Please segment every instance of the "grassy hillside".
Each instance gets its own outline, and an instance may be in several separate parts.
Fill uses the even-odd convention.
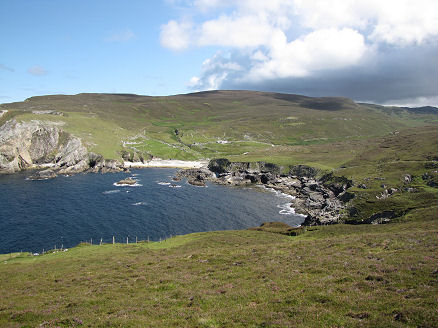
[[[200,233],[175,237],[161,243],[149,243],[91,246],[83,244],[67,251],[32,257],[24,254],[2,255],[0,269],[0,326],[13,327],[301,327],[436,327],[438,320],[438,266],[438,207],[428,212],[414,212],[404,223],[373,226],[338,225],[313,228],[296,237],[260,231],[233,231]]]
[[[163,97],[150,97],[133,95],[89,94],[32,97],[21,103],[2,104],[0,108],[11,110],[2,120],[13,115],[20,120],[43,119],[65,122],[65,129],[84,139],[90,148],[108,158],[120,158],[120,151],[124,148],[129,149],[134,148],[138,151],[162,158],[191,159],[236,156],[240,158],[252,158],[269,157],[272,161],[282,163],[293,163],[295,159],[286,157],[282,154],[293,151],[295,146],[319,145],[357,141],[385,135],[398,129],[435,124],[438,116],[432,113],[419,114],[405,109],[392,110],[374,105],[360,105],[343,98],[311,98],[303,96],[245,91],[213,91],[192,94]],[[64,113],[64,116],[32,114],[32,111],[43,111],[54,110]],[[318,165],[329,166],[350,159],[346,157],[324,165],[320,160]],[[218,139],[231,142],[227,144],[217,143]]]

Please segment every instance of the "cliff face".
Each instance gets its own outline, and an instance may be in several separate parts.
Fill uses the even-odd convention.
[[[59,173],[63,174],[80,172],[91,169],[95,171],[98,171],[105,167],[113,167],[115,170],[118,166],[117,163],[106,161],[100,156],[89,152],[80,139],[62,130],[60,125],[53,122],[34,121],[21,123],[14,120],[10,120],[0,127],[0,173],[12,173],[26,169],[43,167],[47,165],[51,167],[51,173]],[[54,175],[50,173],[50,178]]]

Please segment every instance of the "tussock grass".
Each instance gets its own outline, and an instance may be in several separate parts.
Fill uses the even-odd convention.
[[[261,231],[233,231],[200,233],[175,237],[164,242],[91,246],[83,244],[66,252],[32,257],[18,257],[4,261],[0,266],[2,296],[0,300],[0,324],[4,326],[88,326],[92,327],[107,326],[134,327],[142,326],[165,327],[356,327],[409,327],[413,326],[434,327],[438,321],[437,304],[438,287],[437,283],[438,225],[436,215],[424,220],[377,226],[358,226],[340,225],[313,228],[296,237]]]

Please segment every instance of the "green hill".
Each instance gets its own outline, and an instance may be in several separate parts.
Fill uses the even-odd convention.
[[[433,113],[418,113],[402,108],[395,110],[379,106],[359,104],[344,98],[312,98],[295,95],[242,91],[212,91],[192,94],[163,97],[151,97],[121,94],[80,94],[72,96],[61,95],[33,97],[19,103],[3,104],[1,108],[11,111],[0,120],[14,116],[20,120],[44,119],[65,122],[64,129],[83,139],[92,151],[99,153],[108,159],[120,158],[123,149],[165,158],[182,159],[192,159],[222,157],[234,157],[240,159],[269,157],[271,161],[283,164],[297,163],[295,156],[286,156],[300,150],[300,146],[329,144],[348,141],[361,140],[382,136],[399,129],[435,124],[438,116]],[[314,162],[310,157],[308,162],[325,167],[334,167],[350,159],[342,157],[331,163]],[[51,110],[62,112],[64,116],[32,114],[36,111],[42,112]],[[220,144],[218,139],[230,142]]]

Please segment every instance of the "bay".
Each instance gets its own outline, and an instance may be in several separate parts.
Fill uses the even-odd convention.
[[[217,230],[244,229],[269,221],[280,221],[296,227],[303,221],[303,217],[292,213],[288,203],[291,199],[279,193],[267,191],[255,186],[248,188],[240,188],[209,184],[205,187],[196,187],[188,184],[184,181],[174,182],[171,178],[177,170],[148,168],[130,171],[132,173],[79,174],[67,177],[61,176],[55,179],[39,181],[26,180],[29,172],[0,176],[0,253],[23,251],[39,252],[56,247],[68,248],[84,242],[111,242],[114,235],[117,242],[134,242],[136,237],[140,240],[157,240],[188,233]],[[113,183],[128,177],[133,177],[139,181],[135,186],[117,186]]]

